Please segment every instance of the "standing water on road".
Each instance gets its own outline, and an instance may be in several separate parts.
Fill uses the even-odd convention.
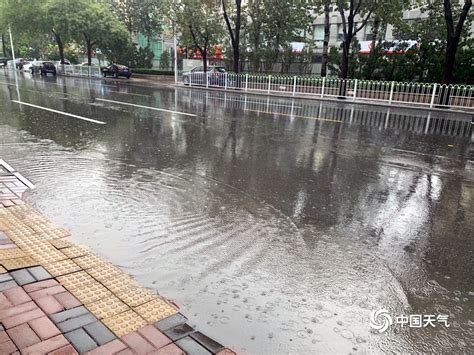
[[[474,177],[471,142],[471,116],[465,114],[300,100],[291,100],[167,87],[153,88],[122,81],[91,81],[67,78],[33,80],[29,77],[21,78],[19,92],[21,101],[101,121],[102,125],[18,104],[18,94],[11,79],[2,76],[0,87],[0,155],[36,184],[37,189],[27,195],[27,201],[70,230],[74,239],[116,263],[143,283],[180,305],[192,324],[243,353],[382,352],[472,352],[474,328],[473,240],[474,230]],[[414,328],[393,325],[383,334],[369,326],[371,311],[385,309],[392,315],[448,315],[449,329],[443,326]],[[169,110],[155,112],[145,106]],[[121,105],[113,100],[141,106]]]

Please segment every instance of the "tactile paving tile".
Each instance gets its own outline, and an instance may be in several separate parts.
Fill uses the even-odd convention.
[[[36,266],[39,265],[37,261],[32,258],[28,256],[24,257],[12,259],[9,259],[1,262],[1,263],[5,269],[9,270],[13,270],[32,266]]]
[[[135,307],[158,298],[158,296],[150,290],[142,287],[128,287],[120,290],[114,293],[115,295],[130,307]]]
[[[67,248],[61,249],[61,252],[65,254],[67,257],[71,258],[75,258],[83,256],[91,253],[91,251],[86,248],[78,246],[72,246]]]
[[[46,264],[68,259],[67,256],[66,256],[57,249],[52,246],[50,247],[53,249],[32,249],[27,251],[29,255],[30,255],[40,262]]]
[[[4,260],[9,259],[19,258],[27,256],[27,254],[19,248],[11,248],[9,249],[0,249],[0,260]]]
[[[74,245],[69,241],[68,240],[63,238],[64,239],[54,239],[49,241],[52,245],[58,249],[68,248]]]
[[[0,266],[0,274],[3,274],[7,272],[7,270],[2,266]]]
[[[95,266],[86,270],[93,277],[97,280],[101,282],[105,280],[107,280],[119,274],[123,273],[120,268],[117,267],[113,265],[109,265],[105,266]]]
[[[112,265],[112,264],[103,258],[91,253],[91,254],[86,255],[78,258],[73,259],[81,268],[85,270],[93,267],[99,265]]]
[[[81,268],[71,260],[63,260],[52,263],[44,264],[43,265],[49,273],[55,277],[72,273],[79,271],[81,271]]]
[[[128,275],[123,273],[117,273],[119,274],[112,275],[108,278],[100,278],[99,281],[110,290],[114,293],[121,293],[126,290],[131,288],[135,288],[140,286],[135,280]]]
[[[100,283],[96,281],[82,284],[80,288],[74,288],[69,290],[77,299],[85,305],[98,300],[106,298],[111,298],[112,294],[109,290]]]
[[[83,284],[96,282],[91,276],[84,271],[81,271],[73,273],[57,277],[58,282],[69,290],[71,290],[83,287]]]
[[[139,316],[136,312],[130,310],[111,317],[105,318],[101,321],[118,337],[121,337],[137,330],[147,325],[146,320]]]
[[[140,306],[133,308],[135,312],[145,319],[149,322],[155,322],[177,313],[178,311],[171,305],[161,298],[157,298]]]
[[[100,319],[107,318],[111,317],[129,310],[129,307],[119,299],[112,295],[112,296],[90,303],[86,305],[90,312]]]

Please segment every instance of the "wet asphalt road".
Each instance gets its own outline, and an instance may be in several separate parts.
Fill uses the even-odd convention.
[[[474,173],[471,148],[471,115],[313,101],[271,98],[165,86],[154,86],[123,80],[90,80],[74,78],[31,78],[28,74],[20,77],[17,90],[14,79],[0,72],[0,155],[37,185],[37,190],[27,193],[27,201],[73,232],[73,239],[115,262],[140,281],[181,305],[190,322],[225,344],[245,353],[355,353],[388,351],[405,352],[474,352],[474,262],[473,253],[474,219]],[[448,314],[451,327],[403,328],[393,326],[382,335],[368,326],[371,311],[386,308],[393,317],[404,314]],[[18,100],[106,123],[96,123],[14,103]],[[169,110],[160,111],[103,100],[109,100]]]

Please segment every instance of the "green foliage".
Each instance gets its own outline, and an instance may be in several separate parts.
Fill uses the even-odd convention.
[[[170,61],[171,57],[169,51],[165,50],[163,52],[160,57],[160,68],[163,69],[169,69],[171,65]]]
[[[152,68],[154,55],[152,51],[148,47],[142,48],[138,48],[136,44],[133,44],[129,42],[119,42],[114,43],[114,46],[109,47],[104,53],[109,62],[121,64],[126,65],[130,67],[145,68]]]

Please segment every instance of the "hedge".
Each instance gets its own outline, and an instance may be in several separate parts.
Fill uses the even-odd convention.
[[[174,75],[174,71],[170,70],[151,69],[143,68],[131,68],[132,72],[132,73],[137,74],[157,75]]]

